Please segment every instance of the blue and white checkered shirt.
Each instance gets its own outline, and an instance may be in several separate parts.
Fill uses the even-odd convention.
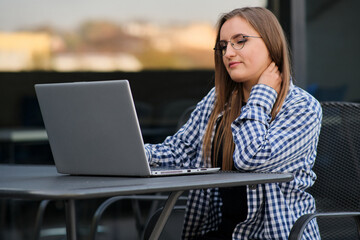
[[[316,176],[312,170],[316,155],[316,149],[321,126],[322,112],[319,102],[306,92],[291,84],[289,92],[281,109],[275,119],[271,122],[271,111],[277,96],[276,91],[269,86],[258,84],[253,87],[247,103],[242,109],[240,116],[233,122],[232,127],[235,149],[233,157],[236,168],[241,171],[252,172],[289,172],[294,174],[294,181],[283,183],[273,183],[247,187],[248,216],[246,220],[237,224],[233,232],[233,239],[288,239],[291,228],[294,223],[302,214],[315,212],[315,202],[312,196],[304,191],[314,183]],[[198,103],[189,120],[175,135],[169,137],[161,144],[146,144],[145,148],[150,164],[189,166],[208,166],[210,161],[203,161],[203,138],[209,118],[214,106],[215,96],[215,89],[212,89],[204,99]],[[217,188],[190,191],[183,232],[183,239],[195,239],[209,231],[216,230],[221,218],[221,199]],[[316,220],[312,220],[305,231],[303,239],[320,239]]]

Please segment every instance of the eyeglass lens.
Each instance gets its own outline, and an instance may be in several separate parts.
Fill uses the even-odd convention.
[[[234,49],[239,50],[243,48],[245,43],[247,39],[245,38],[243,34],[237,34],[230,38],[230,41],[224,41],[226,40],[219,41],[218,44],[217,49],[216,47],[217,52],[223,56],[226,54],[227,46],[228,42],[230,42],[231,45]]]

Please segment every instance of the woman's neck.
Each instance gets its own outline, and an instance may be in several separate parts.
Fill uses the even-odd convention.
[[[243,99],[246,103],[247,102],[249,97],[250,97],[250,94],[252,87],[256,85],[258,81],[256,80],[250,80],[243,83]]]

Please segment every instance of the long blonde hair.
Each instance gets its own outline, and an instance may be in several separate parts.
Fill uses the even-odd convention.
[[[242,83],[235,83],[230,77],[224,65],[222,56],[215,54],[215,77],[216,99],[214,109],[210,116],[206,132],[204,138],[204,153],[205,159],[209,160],[212,152],[214,157],[212,164],[217,165],[217,157],[221,147],[223,147],[222,152],[222,170],[231,170],[233,167],[233,153],[235,148],[231,128],[231,124],[240,114],[241,107],[243,103],[243,88]],[[285,35],[281,26],[277,19],[272,12],[264,8],[258,7],[247,7],[234,10],[221,16],[218,22],[216,42],[220,41],[220,31],[224,23],[228,20],[234,17],[240,17],[245,20],[258,32],[265,44],[269,52],[271,58],[278,67],[283,79],[280,92],[274,105],[271,114],[273,120],[279,111],[284,101],[290,86],[290,77],[291,73],[289,51],[287,41]],[[218,128],[224,131],[217,131],[212,141],[213,130],[216,124],[218,117],[223,112],[223,118],[220,122]],[[211,147],[213,141],[214,148]]]

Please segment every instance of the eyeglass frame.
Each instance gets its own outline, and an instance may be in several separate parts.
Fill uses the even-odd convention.
[[[228,43],[236,50],[240,50],[244,47],[246,42],[247,42],[247,38],[246,40],[245,38],[253,37],[251,38],[263,38],[260,36],[253,36],[247,35],[240,33],[232,36],[229,41],[223,40],[217,42],[216,45],[216,46],[221,42],[226,42],[226,47],[222,48],[218,48],[216,47],[212,49],[216,52],[214,53],[222,56],[225,56],[227,49]],[[232,39],[239,36],[239,35],[243,35],[241,36],[245,39],[241,41],[242,43],[242,44],[241,48],[238,49],[234,47],[235,43],[231,42]],[[220,54],[218,54],[217,51],[220,52],[222,53]]]

